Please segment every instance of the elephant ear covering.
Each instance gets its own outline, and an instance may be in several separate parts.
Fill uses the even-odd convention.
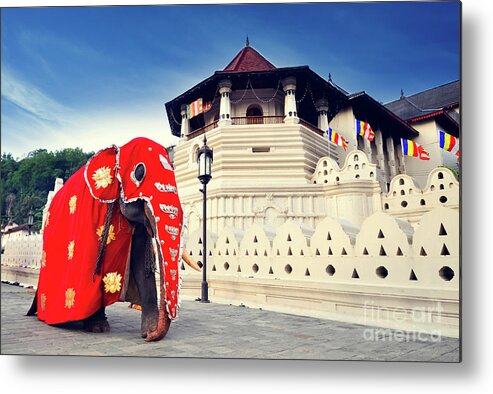
[[[117,176],[118,151],[115,146],[101,151],[90,159],[86,165],[75,173],[55,195],[50,205],[43,230],[43,247],[38,289],[38,318],[49,324],[56,324],[85,319],[102,307],[120,300],[129,259],[132,233],[132,227],[115,206],[110,203],[118,197],[119,186]],[[109,219],[109,228],[101,274],[95,274],[95,265],[102,240],[103,231]]]
[[[95,198],[103,202],[112,202],[119,197],[119,186],[116,175],[118,169],[119,153],[118,147],[113,146],[100,151],[91,158],[87,163],[84,175],[86,183],[89,188],[91,195]]]
[[[180,276],[179,268],[180,254],[180,241],[183,222],[183,213],[177,190],[174,172],[166,149],[154,141],[144,138],[136,138],[120,148],[120,169],[118,176],[122,185],[122,200],[127,203],[141,199],[145,202],[147,214],[152,216],[151,220],[154,231],[153,245],[160,267],[162,288],[159,290],[165,294],[167,313],[170,319],[176,318],[179,304]]]

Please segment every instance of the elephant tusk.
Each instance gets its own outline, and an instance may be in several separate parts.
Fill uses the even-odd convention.
[[[186,250],[184,250],[182,254],[182,258],[185,262],[188,265],[195,270],[200,272],[201,270],[200,266],[194,261],[191,258]]]

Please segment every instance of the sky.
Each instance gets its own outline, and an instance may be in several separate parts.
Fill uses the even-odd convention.
[[[285,4],[213,5],[90,7],[1,8],[1,151],[19,158],[36,149],[56,150],[79,147],[86,151],[95,151],[114,143],[120,146],[136,136],[146,136],[166,146],[178,141],[171,134],[164,104],[226,66],[244,46],[247,34],[251,45],[277,67],[306,65],[325,79],[330,73],[334,82],[349,92],[364,91],[383,103],[399,98],[401,89],[408,95],[458,79],[460,72],[460,6],[458,2],[412,2],[330,3]]]

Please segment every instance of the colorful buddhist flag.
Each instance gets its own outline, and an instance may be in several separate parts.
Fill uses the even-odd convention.
[[[355,122],[356,134],[370,141],[373,141],[375,137],[375,134],[372,129],[369,123],[362,121],[356,119]]]
[[[339,146],[342,146],[344,150],[346,150],[348,146],[348,144],[346,140],[339,134],[332,129],[330,127],[328,130],[328,140],[333,143]]]
[[[202,98],[199,98],[187,106],[188,118],[189,119],[193,118],[193,117],[198,115],[203,112],[203,107]]]
[[[430,160],[429,153],[420,145],[413,141],[401,138],[401,143],[402,151],[403,155],[408,156],[417,157],[421,160]]]
[[[210,110],[211,108],[211,103],[209,100],[207,103],[206,101],[203,105],[203,112],[206,112]]]
[[[459,147],[459,139],[449,134],[442,131],[439,131],[439,142],[440,148],[441,148],[454,154],[455,154],[458,158],[460,154]]]

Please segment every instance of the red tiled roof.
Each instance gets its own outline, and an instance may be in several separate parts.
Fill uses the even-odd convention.
[[[223,71],[228,72],[240,72],[261,71],[265,71],[274,70],[277,68],[254,49],[249,46],[246,46],[239,52],[231,62],[227,65]]]

